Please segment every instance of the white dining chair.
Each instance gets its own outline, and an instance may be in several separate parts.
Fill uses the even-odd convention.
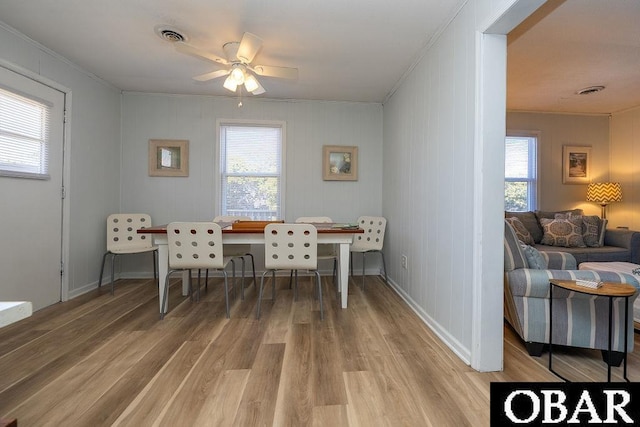
[[[231,257],[227,257],[223,254],[222,231],[219,225],[213,222],[172,222],[167,227],[168,252],[169,256],[169,270],[166,276],[163,302],[161,306],[160,318],[163,319],[165,314],[164,309],[168,296],[170,275],[177,271],[206,270],[212,269],[221,271],[224,277],[226,317],[230,318],[228,275],[225,269],[231,261]],[[193,296],[193,287],[190,292]]]
[[[333,260],[333,267],[332,274],[334,285],[338,283],[336,282],[337,266],[337,258],[338,256],[335,244],[318,244],[317,255],[318,261],[329,260]],[[327,216],[316,216],[312,217],[308,216],[309,217],[299,217],[294,221],[297,223],[322,223],[320,224],[329,223],[333,223],[333,220]],[[296,280],[297,278],[297,271],[292,271],[290,275],[296,274]],[[290,284],[292,279],[290,276]]]
[[[383,265],[385,281],[388,285],[387,271],[383,251],[384,236],[386,227],[386,220],[384,217],[362,216],[358,218],[357,224],[365,233],[354,234],[354,238],[350,248],[350,256],[351,276],[353,276],[353,264],[352,260],[354,252],[362,254],[362,287],[364,290],[365,278],[365,256],[369,253],[380,253]]]
[[[312,224],[294,224],[280,223],[278,224],[268,224],[265,228],[264,234],[265,244],[265,272],[262,274],[255,319],[260,319],[261,303],[263,295],[265,275],[272,273],[272,300],[275,300],[276,270],[306,270],[313,271],[315,275],[320,308],[320,317],[324,320],[321,280],[317,267],[317,230]],[[295,295],[297,300],[297,291]]]
[[[257,285],[255,270],[255,263],[254,256],[251,252],[251,244],[224,244],[224,255],[232,257],[234,259],[240,259],[242,264],[241,283],[241,299],[244,300],[245,278],[245,258],[250,256],[251,262],[252,272],[254,283],[254,285]],[[213,222],[220,223],[232,223],[238,221],[251,221],[252,219],[246,216],[216,216],[213,220]],[[234,267],[234,273],[235,271],[235,265]]]
[[[116,256],[152,252],[154,267],[154,279],[157,279],[157,247],[152,244],[151,236],[147,234],[137,234],[138,229],[151,227],[151,217],[147,214],[139,214],[121,213],[109,215],[107,219],[107,250],[103,256],[99,279],[98,289],[101,287],[106,259],[109,255],[111,258],[111,293],[113,296],[115,283],[114,276],[114,267]]]

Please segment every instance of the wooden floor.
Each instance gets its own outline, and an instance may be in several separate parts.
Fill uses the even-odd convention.
[[[325,320],[320,322],[318,301],[314,298],[310,278],[301,276],[299,301],[294,301],[287,279],[279,279],[276,301],[264,300],[262,318],[255,321],[256,291],[251,285],[243,302],[238,296],[232,302],[231,319],[225,319],[222,286],[217,278],[197,303],[181,296],[176,282],[170,290],[170,312],[163,321],[158,320],[157,290],[151,280],[120,280],[114,297],[105,288],[35,313],[32,317],[0,329],[0,418],[18,418],[18,426],[142,426],[161,425],[184,426],[271,426],[489,426],[489,384],[493,381],[559,381],[546,369],[547,357],[531,358],[510,328],[505,326],[505,371],[479,374],[454,355],[378,277],[368,277],[365,291],[361,291],[359,277],[350,285],[349,309],[341,310],[329,278],[324,278]],[[575,381],[605,381],[607,369],[596,351],[559,349],[554,352],[554,368]],[[640,382],[640,349],[629,358],[630,379]]]

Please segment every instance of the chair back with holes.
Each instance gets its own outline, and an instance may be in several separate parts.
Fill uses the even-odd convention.
[[[172,269],[221,269],[225,266],[224,262],[222,238],[222,230],[218,224],[211,222],[172,222],[167,227],[167,232],[169,259],[169,267]]]
[[[225,250],[225,256],[241,256],[245,255],[251,251],[251,244],[227,244]],[[232,223],[236,221],[251,221],[253,218],[246,216],[224,216],[216,216],[212,221],[216,223],[223,222],[228,222]]]
[[[380,251],[383,247],[384,237],[386,226],[386,220],[384,217],[362,216],[357,221],[359,227],[363,229],[365,233],[355,234],[351,247],[351,251],[357,252],[374,251]]]
[[[297,223],[333,223],[333,221],[330,217],[324,216],[319,216],[315,217],[299,217],[294,221]]]
[[[153,246],[151,236],[147,234],[138,234],[137,230],[141,228],[147,228],[152,226],[150,215],[146,214],[128,214],[124,213],[120,214],[112,214],[107,217],[107,251],[115,252],[135,248],[150,248]]]
[[[317,270],[317,230],[312,224],[296,224],[284,223],[282,224],[268,224],[265,228],[265,269],[284,269]]]

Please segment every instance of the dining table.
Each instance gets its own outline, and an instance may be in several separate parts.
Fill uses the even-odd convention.
[[[338,246],[337,267],[337,275],[338,287],[341,297],[341,305],[343,309],[347,308],[348,298],[348,281],[350,254],[350,247],[354,234],[364,233],[364,230],[353,224],[323,223],[313,223],[317,230],[317,244],[334,244]],[[221,227],[223,244],[241,244],[264,245],[264,228],[266,224],[273,221],[248,221],[239,223],[222,222],[218,223]],[[153,238],[153,242],[158,248],[158,273],[159,307],[162,312],[162,303],[164,296],[166,276],[169,270],[169,260],[167,230],[167,224],[138,229],[137,234],[150,234]],[[182,295],[188,295],[189,290],[190,272],[185,270],[182,274]],[[163,313],[168,311],[168,298],[166,299]]]

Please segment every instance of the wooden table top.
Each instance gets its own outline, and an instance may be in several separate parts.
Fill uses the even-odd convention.
[[[635,287],[629,284],[622,283],[604,282],[603,285],[598,288],[591,288],[579,285],[573,280],[565,280],[551,279],[550,282],[554,285],[568,290],[593,295],[617,297],[626,297],[634,295],[636,291]]]
[[[347,234],[364,233],[363,229],[348,224],[336,223],[312,223],[316,228],[318,233]],[[234,229],[232,226],[233,224],[229,222],[219,222],[223,233],[264,233],[264,226],[253,228],[246,228]],[[136,230],[138,234],[166,234],[166,231],[168,224],[164,224]]]

